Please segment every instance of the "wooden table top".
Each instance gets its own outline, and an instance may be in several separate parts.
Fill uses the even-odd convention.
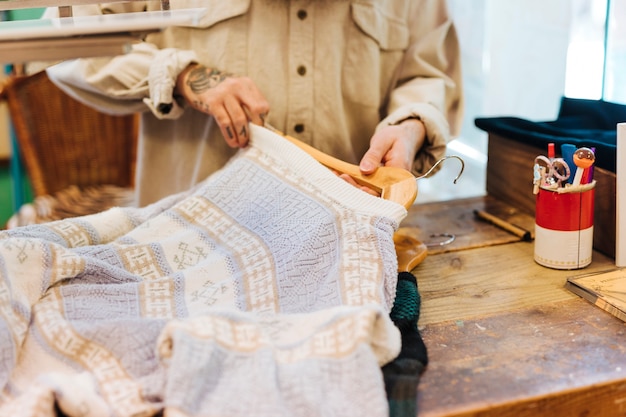
[[[413,270],[422,298],[421,316],[418,324],[428,349],[429,364],[421,378],[418,389],[418,416],[517,416],[626,416],[626,324],[563,288],[567,277],[615,268],[614,260],[594,251],[592,264],[581,270],[554,270],[536,264],[533,259],[534,243],[500,235],[502,229],[474,218],[473,209],[494,206],[488,197],[444,203],[426,204],[411,210],[402,227],[425,227],[426,236],[442,226],[455,235],[457,247],[438,248]],[[531,219],[521,219],[516,211],[508,208],[504,213],[526,227]],[[446,213],[448,220],[436,221],[434,213]]]

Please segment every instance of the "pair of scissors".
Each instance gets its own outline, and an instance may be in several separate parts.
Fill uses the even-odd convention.
[[[543,155],[540,155],[535,158],[534,169],[534,178],[533,182],[534,186],[534,193],[537,194],[539,187],[550,189],[558,189],[570,176],[571,172],[568,163],[562,158],[549,158]]]

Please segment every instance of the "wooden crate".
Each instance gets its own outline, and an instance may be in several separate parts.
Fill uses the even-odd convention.
[[[489,132],[488,139],[488,155],[486,188],[487,194],[503,201],[518,209],[534,216],[536,196],[532,192],[533,169],[534,159],[538,154],[547,154],[547,148],[543,149],[495,134]],[[594,171],[594,178],[597,182],[594,205],[594,248],[608,256],[615,258],[616,226],[616,178],[615,173],[595,166]]]

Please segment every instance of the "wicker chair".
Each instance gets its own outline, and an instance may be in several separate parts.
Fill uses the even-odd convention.
[[[136,115],[115,116],[102,113],[80,103],[63,92],[48,79],[47,74],[43,71],[29,76],[10,76],[0,90],[0,97],[7,101],[16,138],[32,188],[35,199],[32,204],[24,205],[9,221],[6,227],[12,227],[95,213],[114,206],[133,205],[133,185],[138,119]]]

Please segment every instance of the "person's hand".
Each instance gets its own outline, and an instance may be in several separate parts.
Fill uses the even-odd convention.
[[[425,140],[425,128],[422,121],[412,118],[406,120],[399,124],[387,126],[377,131],[372,137],[370,141],[370,147],[361,160],[359,165],[360,169],[363,174],[373,174],[379,166],[389,166],[402,168],[410,171],[416,154],[423,145]]]
[[[340,178],[357,188],[365,192],[374,196],[379,197],[381,196],[380,193],[373,189],[367,186],[362,185],[356,182],[353,177],[347,174],[338,172],[333,170],[334,173]]]
[[[367,175],[374,173],[379,166],[390,166],[402,168],[410,171],[416,154],[423,145],[425,140],[425,128],[422,121],[415,119],[408,119],[397,125],[391,125],[383,128],[376,132],[370,141],[370,147],[361,160],[359,166],[362,173]],[[342,179],[356,187],[374,196],[381,196],[378,192],[366,186],[360,185],[350,175],[335,173]]]
[[[254,82],[249,77],[241,77],[226,73],[197,64],[192,64],[178,76],[176,88],[178,94],[182,95],[192,106],[198,110],[213,116],[221,131],[228,145],[232,147],[244,147],[248,144],[249,138],[248,121],[263,126],[265,117],[269,110],[269,104]]]

